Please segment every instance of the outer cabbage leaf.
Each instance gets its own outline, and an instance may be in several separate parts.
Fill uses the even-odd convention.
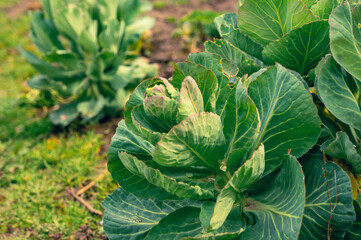
[[[257,139],[260,123],[259,115],[256,106],[247,94],[246,90],[240,81],[237,85],[236,90],[232,92],[227,103],[226,112],[226,116],[224,122],[224,133],[228,148],[226,158],[227,171],[232,172],[240,166],[247,156],[246,154],[252,147]]]
[[[353,169],[358,173],[361,174],[361,157],[360,153],[357,152],[357,150],[353,144],[350,140],[346,133],[342,132],[337,132],[336,134],[336,138],[325,143],[324,143],[322,147],[326,154],[332,157],[340,159],[344,159],[348,164],[352,165]]]
[[[221,37],[241,50],[254,57],[260,60],[264,59],[263,58],[262,53],[263,49],[263,45],[256,42],[249,37],[242,33],[238,27],[237,18],[237,13],[228,13],[223,15],[219,16],[215,19],[215,23]]]
[[[356,214],[356,220],[346,234],[345,239],[350,240],[357,240],[361,238],[361,194],[359,194],[358,197],[358,199],[354,201],[354,206]]]
[[[358,6],[351,10],[350,4],[345,0],[345,3],[335,9],[330,16],[329,22],[330,24],[330,32],[331,48],[332,54],[335,60],[352,75],[360,81],[361,81],[361,5]]]
[[[240,239],[244,240],[253,239],[297,239],[301,226],[305,202],[305,193],[304,176],[301,167],[296,158],[286,154],[282,167],[268,176],[262,179],[251,188],[248,194],[246,206],[244,210],[254,224],[247,226],[246,231],[240,235]]]
[[[262,44],[266,45],[280,38],[294,29],[318,19],[307,7],[302,1],[298,0],[245,0],[239,11],[238,21],[238,25],[242,32],[249,36],[256,41]]]
[[[259,112],[261,123],[259,134],[256,141],[255,148],[259,146],[260,142],[264,144],[266,152],[266,173],[270,172],[280,165],[284,154],[286,154],[290,151],[296,157],[300,157],[313,147],[317,141],[321,131],[321,122],[318,116],[316,108],[309,93],[304,87],[303,83],[293,74],[279,64],[269,68],[250,83],[248,90],[249,95],[256,105]]]
[[[328,223],[331,212],[330,204],[328,198],[327,190],[325,182],[326,182],[323,171],[324,166],[324,162],[322,154],[317,154],[313,155],[306,155],[301,161],[305,175],[306,191],[306,203],[302,226],[300,235],[300,239],[327,239],[327,231]],[[332,215],[330,227],[332,231],[331,235],[333,239],[343,238],[346,232],[352,225],[355,219],[355,213],[353,208],[352,189],[348,175],[338,166],[334,163],[328,162],[326,166],[328,178],[328,188],[331,200],[332,206],[334,206],[336,199],[336,190],[337,192],[337,205]],[[335,183],[335,176],[336,178],[336,186]]]
[[[315,4],[311,6],[311,10],[315,15],[320,17],[320,19],[328,19],[329,17],[329,16],[333,10],[335,8],[340,4],[338,3],[343,1],[341,0],[318,0]]]
[[[214,196],[212,191],[204,189],[197,185],[193,186],[183,182],[178,182],[174,179],[163,174],[157,169],[149,167],[146,163],[129,154],[123,152],[119,153],[119,157],[125,167],[132,173],[139,176],[143,177],[150,183],[162,188],[168,192],[183,198],[198,199],[209,199]]]
[[[357,93],[355,95],[350,87],[352,83],[356,86],[353,78],[343,73],[341,67],[335,62],[331,56],[327,56],[319,65],[317,68],[316,75],[317,77],[315,85],[319,96],[329,111],[337,118],[343,122],[352,126],[357,129],[361,130],[361,112],[358,98]]]
[[[104,220],[104,228],[108,238],[112,240],[138,240],[145,239],[150,230],[155,226],[158,225],[161,220],[176,210],[187,206],[200,207],[201,203],[196,201],[186,200],[160,200],[151,198],[149,199],[144,199],[128,193],[121,188],[118,188],[114,193],[106,197],[106,198],[102,205],[105,209]]]
[[[246,223],[239,218],[239,210],[235,209],[234,213],[230,216],[222,227],[216,231],[207,232],[210,218],[214,207],[214,202],[206,202],[202,205],[201,209],[193,207],[186,207],[178,210],[161,220],[159,224],[152,229],[146,239],[147,240],[164,238],[165,239],[179,239],[184,240],[208,239],[229,240],[233,239],[243,231]]]
[[[205,44],[206,51],[212,53],[217,54],[225,59],[229,60],[229,61],[237,66],[239,70],[237,76],[241,77],[246,74],[251,74],[258,71],[262,67],[266,67],[261,61],[254,57],[241,50],[225,40],[216,40],[213,42],[208,40]]]
[[[165,218],[159,222],[159,224],[152,229],[147,236],[145,240],[158,240],[162,238],[165,239],[180,239],[192,236],[196,236],[202,232],[202,228],[200,220],[199,221],[200,208],[189,207],[185,207],[178,210],[170,214]]]
[[[81,77],[84,73],[84,72],[77,70],[67,70],[57,67],[54,66],[46,62],[41,60],[34,55],[27,51],[22,49],[23,48],[19,48],[19,50],[21,54],[36,70],[45,75],[56,80],[57,79],[67,78],[68,80],[77,77]]]
[[[223,225],[232,209],[238,195],[243,195],[243,192],[246,190],[257,181],[258,181],[264,172],[265,164],[264,146],[262,144],[258,150],[254,152],[253,156],[248,160],[234,173],[229,181],[218,196],[210,222],[210,227],[214,230],[219,229]]]
[[[263,54],[266,63],[271,65],[277,62],[289,69],[295,70],[303,76],[307,74],[310,70],[314,68],[324,55],[325,56],[329,51],[329,29],[328,22],[324,21],[317,21],[303,25],[302,27],[295,29],[281,38],[265,47]]]
[[[112,139],[108,152],[108,169],[112,175],[113,179],[117,181],[121,187],[135,195],[141,197],[156,197],[160,199],[163,197],[168,197],[170,194],[161,188],[154,185],[150,183],[145,179],[130,172],[126,169],[121,161],[118,156],[119,152],[126,152],[142,160],[147,160],[151,159],[154,149],[153,145],[147,141],[140,137],[136,135],[127,128],[124,121],[121,121],[119,124],[115,134]]]

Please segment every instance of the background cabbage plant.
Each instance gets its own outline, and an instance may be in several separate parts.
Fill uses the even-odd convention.
[[[22,49],[20,51],[30,64],[41,74],[32,78],[28,83],[30,87],[44,91],[50,91],[57,101],[58,109],[50,113],[50,119],[54,124],[66,126],[76,119],[81,118],[83,122],[96,122],[101,118],[107,115],[114,115],[123,105],[130,92],[142,79],[155,76],[156,70],[155,65],[150,65],[138,56],[141,45],[140,37],[143,32],[151,28],[154,24],[154,19],[146,16],[138,17],[150,8],[149,3],[136,0],[89,0],[83,1],[53,0],[41,0],[45,13],[39,11],[30,13],[31,23],[31,37],[34,43],[41,52],[40,58]]]

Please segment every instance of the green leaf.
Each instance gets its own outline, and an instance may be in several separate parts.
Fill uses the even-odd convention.
[[[87,11],[87,7],[83,4],[79,3],[75,4],[74,2],[70,4],[65,4],[61,9],[57,9],[57,11],[54,17],[54,21],[57,28],[60,32],[72,40],[76,42],[84,29],[88,26],[88,23],[92,21],[90,15]]]
[[[280,165],[283,155],[290,151],[295,157],[300,157],[313,147],[317,141],[321,131],[321,124],[316,107],[309,92],[305,89],[303,84],[296,76],[280,65],[279,64],[269,68],[254,80],[250,84],[248,90],[249,95],[256,105],[259,112],[261,123],[259,134],[255,146],[258,147],[260,143],[264,144],[266,152],[266,168],[265,173],[270,172]]]
[[[214,202],[207,202],[202,205],[201,211],[199,208],[189,207],[182,208],[170,214],[165,218],[160,221],[159,225],[155,226],[150,232],[146,240],[157,239],[182,239],[180,240],[210,239],[229,240],[233,239],[243,231],[246,223],[240,219],[238,208],[230,216],[222,227],[216,231],[207,232],[207,227],[203,226],[209,224],[209,219],[212,213],[214,206]]]
[[[219,171],[219,163],[218,161],[223,159],[225,150],[225,141],[222,129],[222,125],[220,117],[218,115],[211,113],[202,113],[200,114],[195,114],[184,120],[173,128],[168,134],[163,136],[156,146],[153,157],[156,162],[163,166],[170,167],[182,167],[198,165],[205,166],[212,170]]]
[[[313,5],[312,5],[310,9],[314,14],[315,15],[320,17],[320,19],[328,19],[329,17],[329,16],[333,10],[334,9],[338,6],[340,1],[338,0],[319,0],[318,2]]]
[[[290,155],[285,155],[282,167],[268,176],[262,179],[251,188],[248,194],[247,203],[244,210],[253,224],[247,226],[246,231],[240,235],[240,240],[257,239],[297,239],[301,226],[305,202],[305,191],[304,178],[301,167],[296,158]]]
[[[118,14],[120,18],[126,22],[126,24],[128,24],[134,21],[138,16],[141,10],[141,6],[142,4],[140,0],[129,0],[125,1],[120,1],[120,3],[117,10],[118,10]]]
[[[59,82],[52,80],[43,75],[33,76],[28,82],[28,85],[32,88],[33,88],[41,90],[49,90],[47,91],[54,90],[54,89],[64,96],[69,96],[69,94],[66,90],[65,86]]]
[[[144,110],[146,114],[148,119],[151,120],[158,130],[159,128],[161,132],[168,132],[175,124],[176,126],[177,120],[178,102],[174,100],[167,97],[161,96],[153,96],[149,97],[146,97],[143,103]]]
[[[262,144],[257,151],[253,155],[250,160],[247,161],[237,170],[218,196],[212,217],[210,221],[210,226],[213,230],[217,230],[223,225],[225,221],[232,209],[238,195],[243,195],[243,192],[260,179],[264,171],[265,163],[264,147]]]
[[[308,155],[303,158],[301,162],[305,176],[306,190],[306,202],[302,226],[300,235],[300,239],[327,239],[327,231],[331,208],[330,206],[323,169],[325,169],[324,162],[322,154]],[[352,189],[349,177],[340,167],[333,163],[328,162],[326,166],[328,179],[328,189],[331,201],[333,207],[336,201],[336,190],[337,192],[337,204],[332,215],[330,227],[332,230],[331,235],[333,239],[343,238],[347,230],[351,227],[355,217],[352,201]]]
[[[265,47],[263,54],[266,64],[272,65],[277,62],[289,69],[295,70],[303,76],[307,74],[310,70],[314,68],[321,59],[323,57],[329,52],[329,27],[327,21],[317,21],[305,25],[292,31],[281,38]]]
[[[153,228],[149,233],[146,238],[146,240],[173,239],[175,240],[198,235],[202,230],[201,222],[199,220],[200,209],[192,207],[186,207],[178,210],[170,214],[165,218],[160,221],[158,225]]]
[[[155,22],[155,19],[151,17],[145,16],[140,18],[140,19],[129,25],[127,27],[125,31],[125,36],[124,43],[121,49],[122,50],[126,50],[127,45],[125,44],[132,44],[139,40],[140,36],[146,31],[150,29],[154,26]]]
[[[81,64],[77,55],[72,52],[64,50],[54,50],[44,55],[43,58],[45,61],[57,64],[60,64],[70,70],[78,70],[82,69],[83,66]]]
[[[108,152],[108,169],[112,176],[114,180],[118,182],[121,187],[139,197],[165,197],[169,196],[169,193],[162,189],[150,183],[145,179],[141,177],[135,175],[128,171],[120,160],[118,154],[120,152],[126,152],[129,154],[131,154],[141,160],[147,160],[151,159],[154,151],[154,147],[147,141],[140,137],[136,135],[128,129],[123,119],[119,124],[115,134],[112,139],[110,145]]]
[[[234,167],[238,168],[242,163],[245,160],[246,154],[252,147],[256,140],[260,125],[260,121],[258,112],[256,106],[252,100],[251,100],[241,82],[240,81],[237,85],[236,91],[233,91],[228,101],[226,109],[226,116],[224,122],[224,133],[228,148],[226,159],[227,169],[233,173]]]
[[[105,30],[103,30],[101,34],[99,36],[99,41],[101,46],[105,49],[109,50],[115,54],[117,54],[122,40],[124,36],[125,32],[125,26],[124,22],[120,22],[115,19],[111,21],[110,21]]]
[[[19,48],[19,50],[21,54],[36,70],[45,75],[46,75],[51,78],[72,78],[74,77],[83,75],[84,74],[80,71],[74,71],[64,70],[60,68],[53,66],[52,65],[41,60],[34,55],[27,51],[22,49],[23,48]]]
[[[50,113],[49,118],[52,123],[56,125],[65,126],[67,126],[79,116],[79,112],[77,110],[77,103],[72,103],[65,105],[61,106],[56,110]]]
[[[361,4],[361,0],[348,0],[349,3],[351,7],[352,8]]]
[[[202,52],[204,53],[195,53],[188,56],[188,60],[196,64],[200,64],[213,72],[217,78],[218,82],[218,87],[215,98],[217,99],[216,104],[216,113],[222,117],[225,113],[225,107],[231,90],[229,86],[229,77],[233,77],[238,73],[238,69],[235,65],[215,54],[208,53]]]
[[[192,63],[187,62],[185,63],[180,63],[176,64],[175,69],[173,75],[173,79],[172,83],[176,88],[180,89],[182,83],[187,76],[191,76],[197,84],[202,94],[204,102],[204,107],[205,111],[214,112],[215,110],[215,93],[218,87],[217,79],[214,73],[210,70],[200,65]]]
[[[222,38],[232,44],[236,47],[250,55],[257,58],[257,59],[262,60],[263,58],[262,53],[263,49],[263,45],[256,42],[249,37],[242,33],[238,27],[237,18],[237,13],[227,13],[216,18],[215,23],[220,34]]]
[[[146,89],[157,81],[157,79],[150,79],[142,82],[136,87],[126,103],[124,116],[127,127],[133,132],[139,135],[141,135],[141,134],[135,125],[134,125],[132,117],[132,113],[133,109],[137,106],[142,105],[145,98]]]
[[[85,121],[93,118],[100,114],[104,107],[106,103],[106,102],[105,98],[101,95],[99,95],[98,99],[95,99],[93,98],[88,101],[83,101],[77,104],[77,110],[82,116]]]
[[[131,194],[126,193],[122,188],[118,188],[115,192],[108,196],[106,198],[102,205],[105,209],[104,218],[104,229],[109,239],[114,240],[136,240],[145,239],[148,233],[154,226],[158,225],[160,221],[171,213],[177,210],[187,206],[200,207],[200,203],[196,201],[184,200],[157,200],[152,198],[148,199],[144,199]]]
[[[95,82],[104,81],[108,81],[107,76],[105,73],[106,69],[108,68],[115,56],[115,54],[109,51],[105,50],[101,52],[100,52],[94,57],[92,57],[91,61],[86,67],[86,72],[89,78],[90,78]],[[113,78],[111,77],[112,78],[108,80],[110,80]]]
[[[63,49],[62,45],[58,39],[58,33],[51,23],[44,18],[44,14],[42,12],[38,11],[39,12],[30,12],[29,14],[31,22],[31,36],[32,40],[39,50],[43,52],[44,53],[49,52],[54,49],[52,48]]]
[[[251,74],[256,72],[264,66],[262,62],[255,58],[242,51],[238,48],[231,44],[225,40],[215,40],[214,42],[210,41],[205,42],[205,47],[206,51],[212,53],[217,54],[234,64],[238,67],[239,71],[237,76],[241,77],[246,74]]]
[[[223,189],[231,189],[237,193],[241,193],[245,191],[250,187],[257,181],[259,180],[263,173],[265,168],[265,150],[262,144],[253,154],[250,159],[245,162],[232,176],[232,177]]]
[[[193,78],[189,76],[184,79],[180,92],[180,99],[178,107],[177,120],[179,122],[180,122],[193,114],[198,113],[200,113],[204,111],[204,107],[203,98],[201,93],[196,83]]]
[[[152,168],[147,166],[145,162],[139,160],[135,157],[126,153],[127,152],[119,153],[119,157],[123,164],[130,172],[134,174],[145,178],[148,182],[153,184],[164,189],[168,192],[183,198],[197,199],[209,199],[213,197],[213,193],[207,189],[203,189],[199,186],[192,186],[186,183],[182,182],[178,182],[174,179],[167,176],[163,174],[157,169]]]
[[[350,4],[346,0],[343,4],[335,9],[330,16],[329,22],[330,24],[330,32],[331,48],[332,54],[335,60],[352,75],[360,81],[361,81],[361,5],[358,6],[351,10]]]
[[[94,20],[95,21],[91,21],[87,27],[82,31],[79,37],[79,42],[83,47],[94,55],[98,52],[98,47],[99,49],[97,36],[98,32],[98,22]]]
[[[219,16],[214,19],[214,23],[222,38],[222,33],[227,34],[227,31],[223,32],[223,30],[228,28],[228,26],[233,26],[234,28],[238,28],[237,18],[237,14],[235,13],[227,13]]]
[[[232,209],[235,202],[236,202],[237,196],[237,192],[236,192],[232,189],[228,187],[228,188],[223,189],[219,195],[218,194],[217,200],[210,222],[210,227],[211,231],[219,229],[224,223],[229,214]]]
[[[358,198],[358,199],[354,201],[354,206],[356,214],[356,220],[346,234],[345,239],[348,240],[357,240],[361,238],[361,196],[359,193]]]
[[[296,0],[245,0],[243,5],[239,8],[238,25],[241,31],[256,41],[264,45],[266,45],[280,38],[294,29],[318,19],[312,13],[302,1]]]
[[[144,105],[140,105],[135,107],[131,113],[132,121],[132,127],[136,128],[136,133],[152,143],[154,145],[160,140],[162,133],[163,132],[167,131],[161,128],[157,128],[160,126],[151,118],[149,118],[144,109]]]
[[[355,147],[351,141],[350,140],[346,133],[342,132],[337,132],[336,135],[336,139],[328,141],[329,142],[324,143],[321,150],[324,150],[326,154],[332,157],[340,159],[344,159],[348,164],[352,165],[353,169],[358,173],[361,174],[361,156],[357,151]]]
[[[318,2],[321,0],[303,0],[303,3],[306,4],[307,8],[309,9]]]
[[[361,112],[358,100],[354,95],[347,83],[348,81],[347,76],[344,75],[341,68],[333,59],[330,55],[321,62],[317,68],[316,75],[317,77],[315,85],[319,96],[329,111],[337,118],[343,122],[361,130]],[[353,79],[349,79],[350,81],[354,81]]]
[[[119,5],[120,1],[111,1],[103,0],[99,0],[97,1],[96,1],[98,9],[99,9],[99,18],[100,18],[102,22],[108,23],[114,20],[117,20],[117,16],[118,10],[117,12]]]

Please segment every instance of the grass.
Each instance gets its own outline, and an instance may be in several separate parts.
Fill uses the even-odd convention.
[[[19,0],[1,0],[0,3],[0,8],[3,8],[10,7],[19,2]]]
[[[76,239],[80,238],[79,234],[94,239],[100,238],[104,233],[101,224],[101,217],[90,213],[86,208],[67,193],[68,188],[79,189],[98,177],[105,170],[105,154],[100,152],[101,146],[106,143],[92,130],[82,134],[73,131],[52,135],[53,127],[42,111],[21,103],[24,95],[30,91],[26,84],[27,80],[37,72],[21,57],[17,49],[19,45],[28,50],[37,51],[29,37],[29,19],[27,15],[22,15],[14,19],[8,17],[2,7],[9,7],[19,1],[0,0],[0,72],[0,214],[0,239]],[[108,172],[96,185],[80,196],[99,211],[103,211],[100,205],[101,201],[110,193],[115,190],[117,186],[112,180]]]
[[[26,49],[31,50],[35,50],[35,46],[31,44],[31,40],[28,36],[29,26],[29,19],[27,15],[23,15],[15,19],[10,18],[0,9],[0,23],[1,27],[0,36],[0,99],[6,98],[6,99],[18,97],[21,92],[27,89],[24,82],[36,73],[33,69],[20,55],[17,49],[18,46],[22,46]]]
[[[153,1],[153,5],[155,9],[159,9],[159,10],[163,9],[169,5],[169,4],[180,5],[187,5],[189,4],[189,0],[155,0],[157,1]],[[202,0],[202,2],[206,2],[208,0]]]
[[[12,141],[0,145],[0,158],[6,159],[0,166],[3,175],[0,181],[0,199],[0,211],[2,215],[0,222],[0,232],[8,232],[9,225],[15,229],[19,228],[25,236],[26,233],[31,234],[28,238],[35,239],[45,239],[58,233],[65,239],[76,234],[81,225],[87,225],[96,236],[104,233],[100,224],[101,218],[92,214],[82,205],[76,201],[66,192],[66,188],[80,188],[97,177],[105,166],[99,169],[99,164],[106,158],[98,153],[102,142],[99,136],[91,131],[83,135],[74,133],[69,135],[51,136],[34,144],[33,140]],[[108,173],[95,187],[84,193],[82,197],[96,209],[101,210],[100,203],[111,190],[115,190],[116,186]]]

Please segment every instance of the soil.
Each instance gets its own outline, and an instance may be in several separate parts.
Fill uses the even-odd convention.
[[[100,240],[107,239],[107,237],[106,236],[101,234],[102,235],[96,235],[96,237],[93,231],[92,231],[88,225],[82,225],[79,230],[75,233],[74,238],[74,239],[79,240],[91,240],[96,239]]]
[[[171,77],[174,68],[173,63],[184,62],[189,54],[189,49],[184,49],[181,39],[172,38],[172,33],[176,28],[176,24],[167,21],[169,17],[179,19],[193,10],[211,10],[221,12],[235,12],[238,0],[225,0],[221,1],[217,0],[210,0],[206,1],[198,0],[189,0],[189,4],[185,5],[180,5],[168,4],[165,8],[159,9],[154,9],[146,14],[157,19],[154,28],[152,29],[151,42],[151,49],[150,59],[152,63],[156,63],[160,66],[158,76],[167,78]],[[202,43],[199,49],[194,49],[194,51],[202,51]],[[152,2],[157,2],[159,0],[152,0]]]
[[[23,14],[27,13],[27,11],[32,10],[37,10],[42,8],[41,4],[39,0],[20,0],[17,4],[12,7],[5,9],[5,11],[10,17],[15,18]]]

